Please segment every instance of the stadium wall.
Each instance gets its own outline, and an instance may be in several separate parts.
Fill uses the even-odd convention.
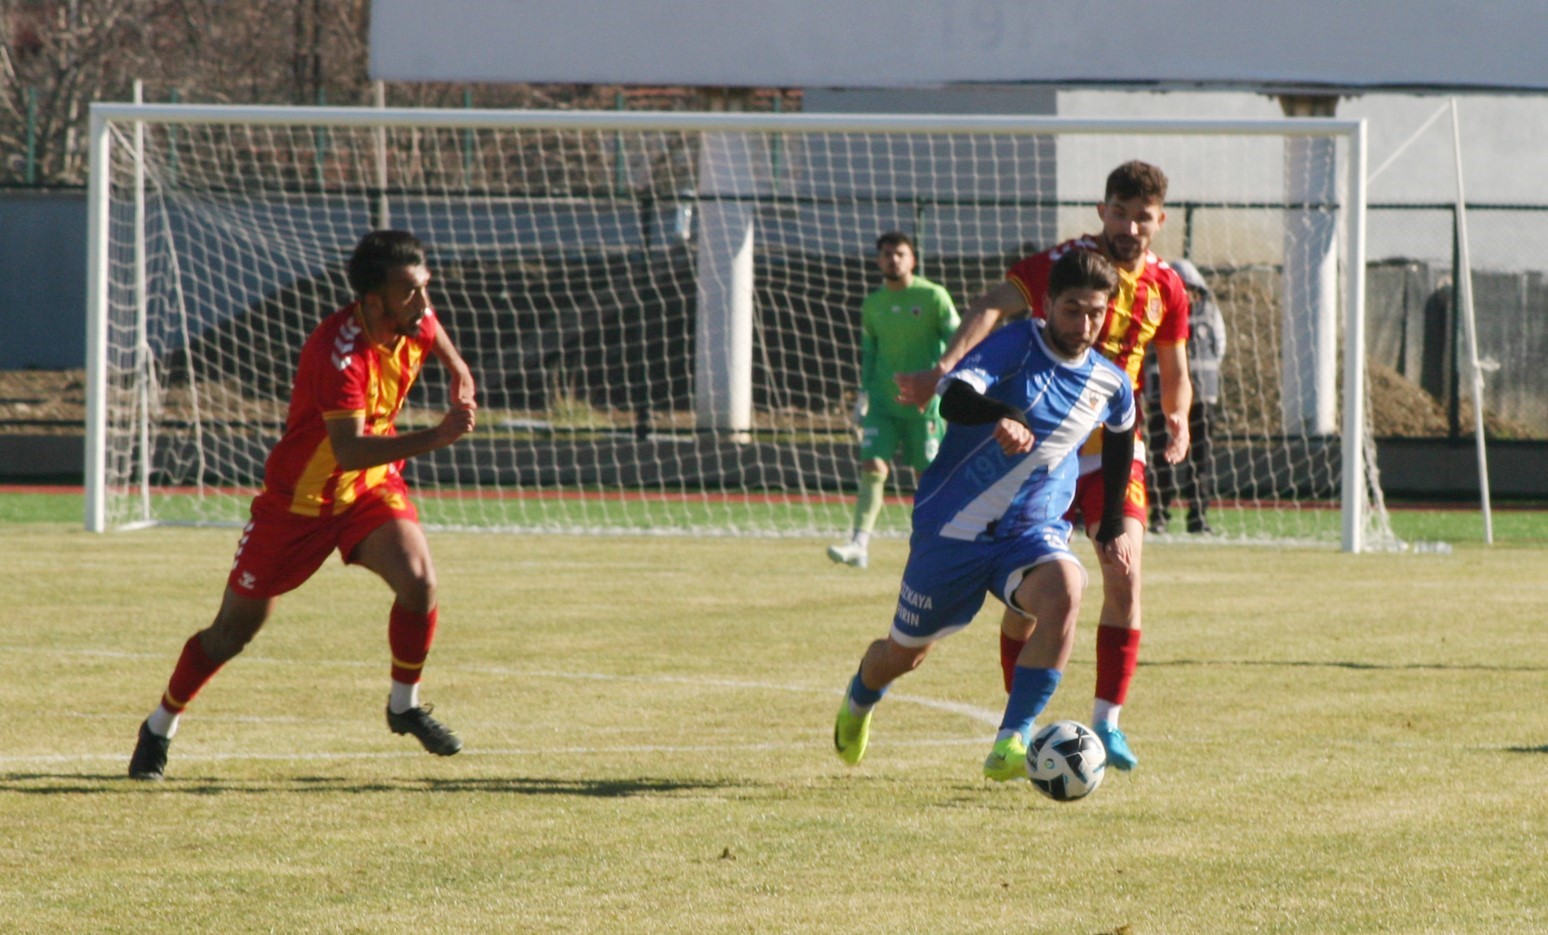
[[[85,331],[86,210],[84,190],[11,190],[0,192],[0,323],[6,338],[0,342],[0,370],[35,368],[58,369],[79,367],[84,365]]]

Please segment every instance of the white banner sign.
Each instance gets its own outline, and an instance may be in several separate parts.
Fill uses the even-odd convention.
[[[767,87],[926,87],[961,82],[1035,82],[1076,85],[1548,90],[1547,4],[1542,0],[1361,0],[1286,0],[1276,3],[1243,3],[1239,0],[895,0],[882,3],[857,0],[658,0],[648,3],[618,0],[372,0],[370,75],[390,81],[558,82]]]

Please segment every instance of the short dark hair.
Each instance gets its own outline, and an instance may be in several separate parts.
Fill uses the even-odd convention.
[[[427,257],[423,244],[412,234],[398,230],[375,230],[364,235],[355,248],[347,264],[347,276],[350,287],[357,297],[362,297],[382,286],[392,269],[426,265]]]
[[[917,255],[917,250],[912,240],[907,234],[900,231],[889,231],[877,237],[876,248],[878,253],[885,249],[901,245],[909,247],[910,251]]]
[[[1104,201],[1109,201],[1115,198],[1122,200],[1141,198],[1149,202],[1164,203],[1168,186],[1168,177],[1159,167],[1139,160],[1131,160],[1115,168],[1107,177]]]
[[[1091,289],[1105,292],[1110,298],[1118,291],[1119,275],[1115,266],[1104,255],[1092,250],[1069,250],[1057,259],[1050,270],[1047,289],[1049,298],[1054,301],[1065,292],[1074,289]]]

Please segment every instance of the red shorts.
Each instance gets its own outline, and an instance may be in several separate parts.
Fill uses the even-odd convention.
[[[1078,480],[1074,500],[1066,518],[1076,525],[1091,529],[1099,526],[1102,520],[1105,489],[1102,472],[1098,470],[1081,476]],[[1147,520],[1148,497],[1145,482],[1145,464],[1141,461],[1136,460],[1131,463],[1130,479],[1125,495],[1123,512],[1125,516],[1132,517],[1144,524]]]
[[[302,516],[291,512],[281,500],[261,494],[253,500],[250,522],[243,529],[227,584],[241,596],[257,599],[276,597],[300,586],[316,572],[335,548],[346,563],[351,563],[353,550],[372,532],[394,519],[418,520],[417,511],[400,476],[394,472],[384,484],[370,491],[341,515],[322,518]]]

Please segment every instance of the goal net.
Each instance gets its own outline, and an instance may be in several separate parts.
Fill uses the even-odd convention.
[[[1097,229],[1096,205],[1111,167],[1141,157],[1167,168],[1173,182],[1157,254],[1192,259],[1216,291],[1229,335],[1208,495],[1216,541],[1327,542],[1356,551],[1390,542],[1365,411],[1362,330],[1364,255],[1363,125],[1349,120],[1149,121],[851,115],[616,113],[94,105],[92,138],[87,526],[97,530],[160,523],[240,524],[283,423],[296,354],[313,325],[350,301],[341,265],[363,232],[383,226],[411,230],[429,246],[437,314],[479,381],[480,428],[456,444],[406,465],[426,525],[477,530],[831,536],[848,533],[857,469],[852,407],[859,378],[859,301],[879,284],[873,244],[882,231],[904,230],[918,243],[919,274],[944,285],[962,307],[1024,254]],[[400,430],[435,423],[446,403],[444,376],[432,360],[399,420]],[[895,469],[878,532],[905,535],[914,472]]]

